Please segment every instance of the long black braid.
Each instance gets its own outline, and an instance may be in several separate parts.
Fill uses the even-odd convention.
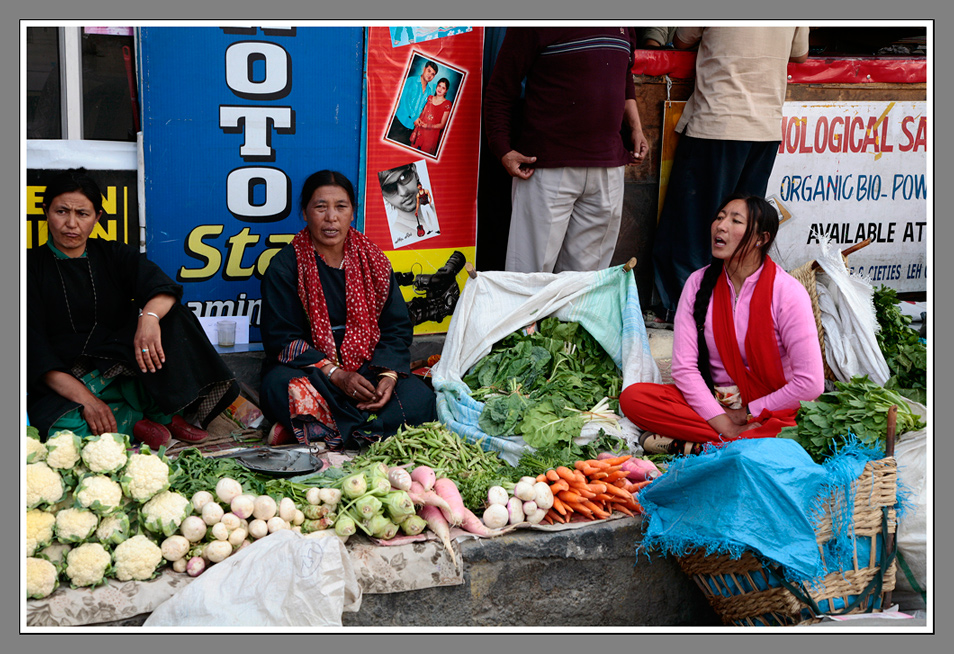
[[[714,393],[714,387],[709,360],[709,351],[705,336],[705,323],[707,311],[716,283],[723,272],[723,263],[721,259],[713,259],[704,274],[694,300],[692,315],[697,329],[698,357],[698,367],[703,378],[710,391]]]

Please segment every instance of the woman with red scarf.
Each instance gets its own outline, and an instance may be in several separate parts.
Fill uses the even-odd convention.
[[[324,441],[330,449],[354,448],[393,434],[401,424],[413,425],[436,420],[435,394],[422,380],[410,374],[409,365],[413,326],[388,259],[378,247],[351,226],[356,202],[352,183],[341,173],[325,170],[311,175],[304,184],[299,201],[306,226],[272,259],[263,278],[261,330],[265,355],[261,392],[264,413],[274,424],[268,443]]]
[[[648,452],[688,453],[700,451],[703,443],[776,436],[783,426],[792,425],[801,402],[815,400],[824,390],[823,364],[811,302],[805,288],[766,255],[777,234],[779,222],[776,209],[761,197],[734,195],[724,202],[711,226],[712,264],[691,274],[680,298],[675,318],[672,369],[673,385],[639,383],[625,388],[620,397],[621,410],[645,433],[640,441]]]

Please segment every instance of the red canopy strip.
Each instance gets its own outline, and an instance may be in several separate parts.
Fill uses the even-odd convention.
[[[848,58],[842,59],[818,57],[810,57],[804,64],[788,64],[789,83],[799,84],[838,83],[844,84],[863,83],[925,83],[927,75],[927,59],[873,58]],[[637,75],[658,76],[667,75],[675,79],[689,79],[694,78],[695,52],[664,50],[638,50],[632,72]]]

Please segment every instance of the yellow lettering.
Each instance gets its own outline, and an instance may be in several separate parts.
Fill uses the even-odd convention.
[[[112,215],[116,214],[117,198],[117,194],[116,187],[112,186],[107,187],[107,192],[105,196],[103,196],[103,209],[105,213]]]
[[[45,190],[45,186],[27,186],[27,214],[32,215],[43,214],[43,210],[42,206],[44,198],[43,197],[43,191]]]
[[[225,269],[223,275],[224,279],[231,280],[247,279],[251,277],[255,266],[242,267],[241,263],[245,250],[249,245],[253,245],[259,241],[260,237],[257,235],[250,235],[250,227],[245,227],[237,234],[229,238],[227,242],[228,246],[228,254]]]
[[[256,263],[256,273],[259,278],[263,276],[271,260],[283,246],[291,242],[294,238],[294,234],[272,234],[267,237],[266,242],[269,246],[274,246],[267,249],[260,255]]]
[[[185,250],[188,255],[206,263],[203,267],[195,269],[180,267],[176,278],[180,281],[202,281],[210,279],[220,267],[222,262],[221,252],[216,248],[203,242],[203,238],[220,236],[224,229],[224,225],[202,225],[193,229],[189,234],[185,243]]]
[[[117,221],[100,219],[94,227],[91,236],[97,238],[102,238],[108,240],[116,240],[117,236]]]

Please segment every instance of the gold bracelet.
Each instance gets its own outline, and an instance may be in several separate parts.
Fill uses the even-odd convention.
[[[396,372],[392,371],[386,371],[379,374],[379,377],[386,377],[390,378],[396,382],[398,378],[398,376]]]

